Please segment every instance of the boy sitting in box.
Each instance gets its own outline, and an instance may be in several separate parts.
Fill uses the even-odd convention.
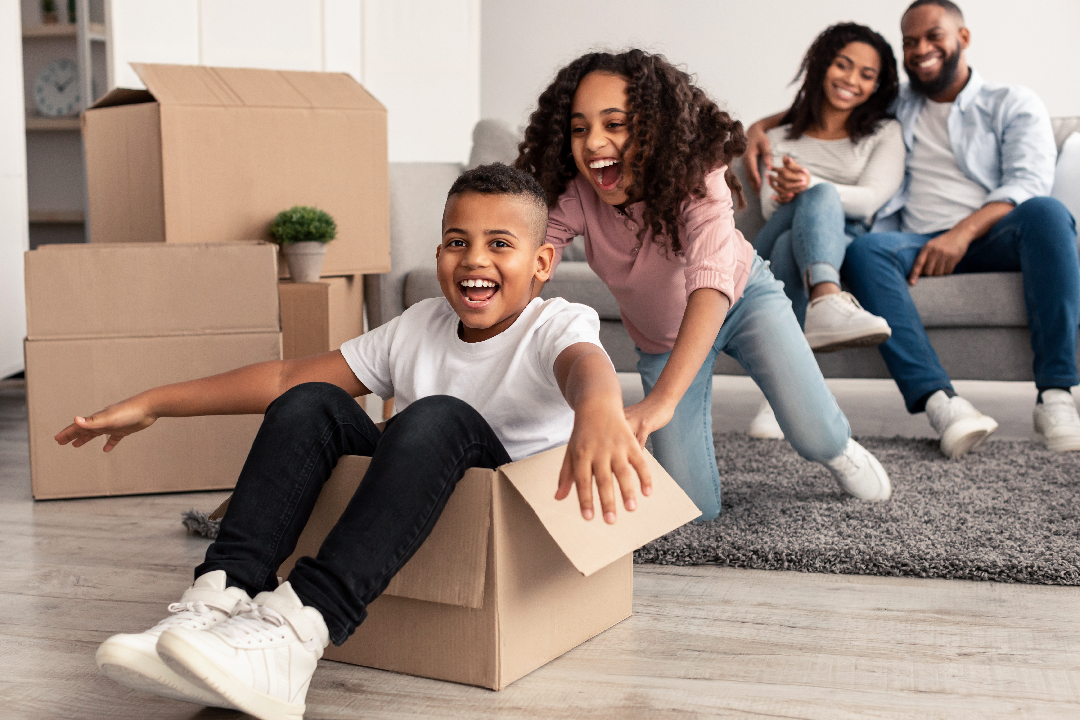
[[[595,310],[560,299],[537,298],[552,266],[553,248],[544,242],[548,211],[544,191],[529,174],[495,163],[464,173],[450,189],[444,212],[442,241],[436,252],[438,276],[445,298],[419,302],[399,317],[329,353],[298,360],[261,363],[212,377],[152,389],[75,422],[55,437],[78,448],[99,435],[108,435],[105,451],[163,416],[266,413],[214,542],[195,571],[195,582],[169,610],[171,615],[143,634],[111,636],[97,651],[97,664],[110,678],[133,688],[192,702],[240,709],[260,718],[301,718],[310,678],[329,640],[341,645],[366,617],[366,609],[428,536],[459,479],[469,467],[495,468],[568,442],[556,496],[564,499],[575,484],[584,519],[593,518],[593,476],[605,521],[615,522],[617,489],[627,510],[635,509],[634,471],[646,496],[652,487],[640,448],[623,415],[621,388],[598,338],[599,320]],[[365,479],[315,557],[301,558],[280,586],[275,572],[294,549],[323,485],[342,455],[372,456]],[[395,399],[401,409],[381,433],[353,398],[372,392]]]

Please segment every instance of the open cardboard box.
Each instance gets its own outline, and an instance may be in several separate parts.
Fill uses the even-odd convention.
[[[632,513],[620,509],[617,524],[608,525],[598,518],[588,523],[580,515],[575,493],[562,502],[553,499],[565,446],[492,470],[471,468],[459,482],[428,539],[369,608],[368,618],[344,645],[326,649],[327,659],[499,690],[631,615],[633,590],[633,550],[701,515],[699,510],[655,460],[646,453],[655,491]],[[314,556],[362,480],[370,458],[349,455],[341,459],[323,489],[294,553],[278,572],[284,578],[300,556]],[[211,517],[224,516],[227,500]]]
[[[338,237],[328,245],[323,270],[325,276],[386,272],[390,270],[389,197],[386,109],[348,74],[134,63],[132,67],[146,85],[146,90],[118,88],[109,92],[81,117],[86,162],[91,242],[147,242],[192,243],[269,239],[268,226],[277,213],[297,204],[315,206],[332,214],[338,226]],[[287,276],[286,265],[280,263],[280,276]]]
[[[101,438],[80,449],[58,445],[53,438],[79,414],[90,413],[154,386],[206,376],[256,362],[281,359],[275,247],[268,244],[247,243],[178,245],[140,243],[49,245],[25,253],[27,336],[25,348],[32,491],[35,499],[232,488],[262,419],[260,415],[161,419],[153,429],[127,438],[110,453],[101,452]]]

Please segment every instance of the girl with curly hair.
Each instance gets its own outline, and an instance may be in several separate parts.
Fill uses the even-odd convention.
[[[864,25],[845,23],[829,27],[811,43],[795,79],[804,78],[794,101],[776,127],[766,133],[773,151],[772,169],[767,177],[771,190],[761,192],[761,208],[767,223],[752,241],[759,255],[769,260],[773,273],[781,281],[813,351],[829,352],[851,347],[879,345],[892,335],[887,321],[864,310],[854,297],[840,288],[840,270],[849,243],[869,228],[878,210],[892,197],[904,178],[905,149],[900,124],[887,112],[898,91],[897,67],[891,48],[882,36]],[[782,437],[766,401],[752,424],[750,434],[759,437]]]
[[[621,53],[589,53],[565,66],[541,95],[520,147],[517,166],[533,174],[544,188],[549,204],[548,240],[560,254],[576,235],[584,236],[587,261],[617,299],[624,324],[636,346],[646,399],[626,409],[626,418],[642,445],[651,434],[655,456],[702,510],[702,519],[714,519],[720,513],[720,482],[711,432],[712,370],[719,351],[733,356],[763,389],[792,445],[805,458],[826,464],[845,491],[864,500],[887,500],[891,492],[888,476],[874,457],[850,438],[850,426],[825,383],[780,284],[734,225],[734,202],[742,203],[741,186],[727,167],[746,148],[743,128],[662,56],[631,50]]]

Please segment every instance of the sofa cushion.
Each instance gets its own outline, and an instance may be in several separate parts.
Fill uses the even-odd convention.
[[[1080,218],[1080,132],[1074,132],[1066,140],[1062,147],[1057,161],[1054,186],[1051,195],[1063,203],[1069,210],[1075,218]]]

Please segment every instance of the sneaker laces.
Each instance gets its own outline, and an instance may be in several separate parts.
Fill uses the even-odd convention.
[[[1065,425],[1080,425],[1080,416],[1077,411],[1076,407],[1070,397],[1056,402],[1043,402],[1042,405],[1044,413],[1050,417],[1052,424],[1056,426]]]
[[[839,310],[849,315],[854,315],[859,312],[865,312],[861,305],[854,296],[847,292],[840,293],[831,295],[827,297],[837,296],[837,300],[831,302]]]
[[[171,603],[167,609],[171,614],[152,628],[150,632],[163,632],[173,627],[181,627],[200,630],[213,625],[216,619],[213,614],[220,611],[207,605],[202,601],[194,601],[192,602],[181,602]]]

